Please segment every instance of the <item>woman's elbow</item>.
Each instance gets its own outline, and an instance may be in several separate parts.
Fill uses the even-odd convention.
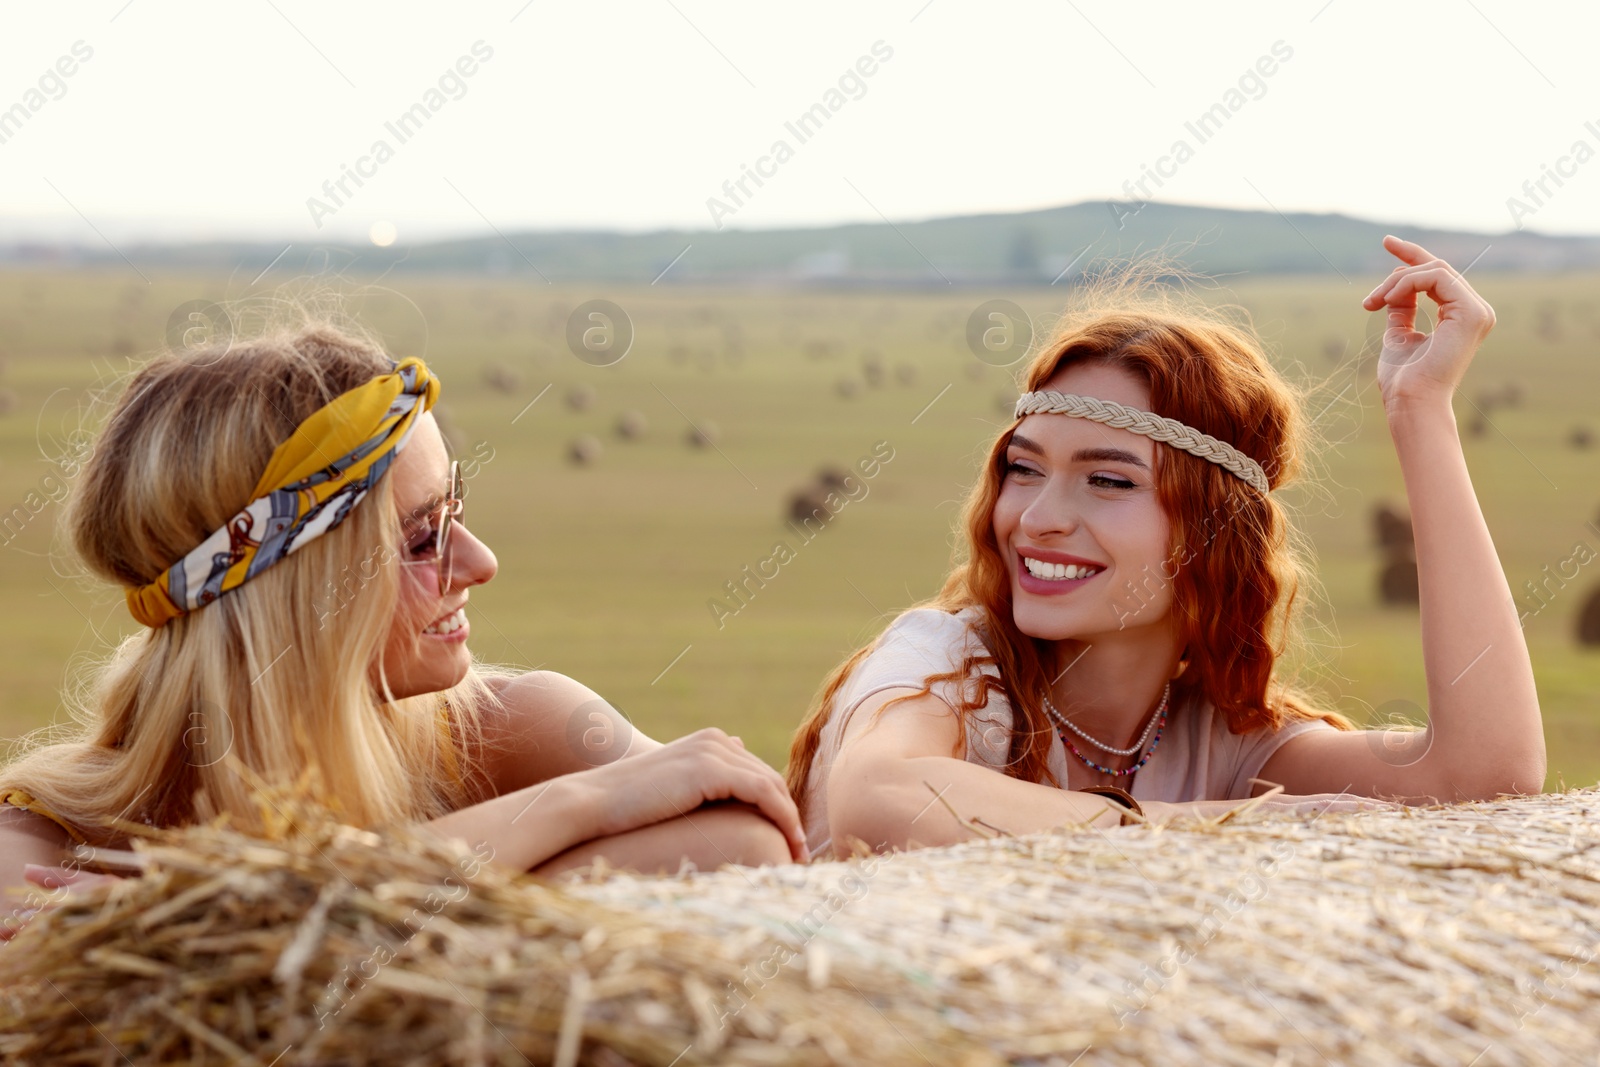
[[[1440,800],[1447,802],[1493,801],[1503,796],[1516,796],[1537,794],[1543,791],[1547,773],[1547,762],[1542,749],[1538,752],[1515,757],[1503,757],[1490,766],[1469,774],[1450,775],[1433,794]]]
[[[858,841],[877,852],[954,843],[970,836],[952,823],[946,809],[917,775],[906,775],[905,761],[896,761],[891,765],[854,768],[841,759],[830,775],[828,801],[829,827],[836,856],[850,856]]]

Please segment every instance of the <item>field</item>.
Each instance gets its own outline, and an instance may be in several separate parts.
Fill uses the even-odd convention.
[[[500,575],[472,594],[473,646],[481,658],[568,673],[596,689],[650,734],[664,740],[713,723],[742,735],[750,748],[781,769],[789,738],[826,671],[906,606],[936,592],[949,566],[958,505],[1015,394],[1013,371],[980,363],[965,343],[966,318],[983,301],[1006,296],[1043,321],[1060,309],[1062,292],[706,290],[647,286],[590,291],[527,281],[390,277],[352,305],[402,355],[423,355],[444,380],[443,417],[460,457],[478,459],[470,480],[468,523],[498,554]],[[1470,374],[1456,411],[1465,429],[1482,394],[1516,385],[1521,401],[1492,409],[1482,435],[1467,435],[1467,454],[1485,513],[1527,623],[1549,739],[1551,786],[1600,779],[1600,650],[1578,647],[1574,619],[1600,585],[1600,567],[1583,567],[1540,607],[1523,585],[1568,565],[1579,542],[1599,553],[1600,451],[1572,445],[1574,429],[1600,430],[1596,276],[1474,276],[1501,321]],[[61,687],[108,643],[137,630],[118,591],[74,578],[47,499],[34,515],[24,503],[48,482],[86,391],[162,345],[170,312],[190,300],[240,296],[220,279],[155,275],[150,285],[124,272],[0,272],[0,507],[13,515],[0,539],[0,582],[8,605],[0,641],[0,736],[10,738],[59,718]],[[1249,308],[1287,375],[1316,389],[1311,406],[1329,446],[1318,455],[1318,490],[1292,497],[1317,556],[1324,594],[1307,619],[1312,652],[1305,671],[1330,703],[1361,721],[1426,705],[1416,610],[1380,606],[1370,513],[1376,501],[1404,502],[1401,481],[1370,375],[1356,358],[1373,325],[1357,304],[1369,279],[1283,277],[1236,280],[1230,297]],[[826,465],[852,467],[875,448],[893,457],[816,539],[803,544],[784,524],[790,496]],[[609,367],[583,363],[566,346],[568,313],[596,296],[626,308],[637,336],[627,356]],[[768,556],[781,538],[795,554],[741,606],[723,588]],[[588,466],[568,461],[568,443],[590,433],[603,450]],[[643,415],[643,436],[627,441],[614,430],[624,411]],[[692,425],[715,424],[713,447],[691,447]],[[584,411],[567,401],[582,386],[593,392]],[[863,371],[873,360],[883,368],[877,385]]]

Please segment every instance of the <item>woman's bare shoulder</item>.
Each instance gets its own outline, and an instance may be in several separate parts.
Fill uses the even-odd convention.
[[[485,738],[488,749],[486,770],[499,795],[560,775],[588,769],[643,748],[658,744],[633,728],[626,716],[589,687],[559,672],[539,670],[489,681],[500,706],[485,716]]]

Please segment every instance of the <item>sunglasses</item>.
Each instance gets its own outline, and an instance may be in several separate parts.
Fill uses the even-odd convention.
[[[464,489],[460,461],[452,461],[449,472],[449,491],[428,529],[433,543],[430,549],[426,542],[414,550],[408,547],[408,554],[416,557],[428,551],[432,554],[424,558],[414,558],[402,561],[403,566],[433,566],[436,572],[440,597],[446,596],[451,586],[453,575],[453,555],[450,550],[452,526],[461,521],[464,510]]]

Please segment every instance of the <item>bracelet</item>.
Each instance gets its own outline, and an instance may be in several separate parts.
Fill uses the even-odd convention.
[[[1122,815],[1119,825],[1124,825],[1136,824],[1144,821],[1142,809],[1137,800],[1127,791],[1119,787],[1110,785],[1082,789],[1078,791],[1103,797],[1117,803],[1129,811],[1136,813],[1141,818],[1135,819],[1130,817],[1125,811]]]

